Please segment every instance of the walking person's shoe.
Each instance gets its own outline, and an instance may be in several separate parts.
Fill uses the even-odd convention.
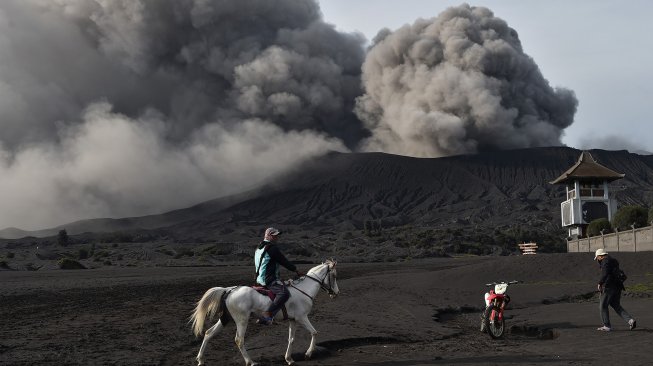
[[[601,331],[610,332],[611,330],[611,328],[606,326],[603,326],[598,328],[597,327],[597,331]]]
[[[630,330],[634,330],[636,327],[636,321],[634,319],[630,319],[628,322],[628,323]]]

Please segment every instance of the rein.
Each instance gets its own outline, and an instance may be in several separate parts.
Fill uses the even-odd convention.
[[[332,288],[331,281],[329,274],[330,274],[331,269],[327,264],[327,270],[325,276],[321,279],[323,280],[319,280],[307,274],[303,277],[305,277],[314,281],[320,285],[320,289],[324,290],[330,295],[334,295],[335,293]],[[305,292],[295,286],[291,284],[289,286],[294,288],[306,296],[312,301],[314,301],[314,298],[309,295]],[[328,277],[328,288],[324,283],[324,282]]]

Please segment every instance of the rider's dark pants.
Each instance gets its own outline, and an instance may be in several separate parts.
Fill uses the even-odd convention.
[[[604,326],[611,327],[609,315],[609,310],[608,306],[610,306],[627,322],[632,318],[620,304],[620,301],[622,289],[617,287],[605,287],[601,295],[599,304],[601,316]]]
[[[271,313],[273,317],[280,309],[283,305],[288,299],[290,295],[285,285],[279,281],[277,281],[267,286],[271,291],[275,293],[276,297],[270,306],[267,311]]]

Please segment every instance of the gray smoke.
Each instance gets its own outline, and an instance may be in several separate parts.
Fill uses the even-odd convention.
[[[594,149],[617,150],[627,150],[632,153],[647,155],[653,154],[644,144],[633,140],[632,137],[629,137],[617,135],[605,135],[600,137],[593,135],[587,135],[580,139],[578,147],[580,149],[587,150]]]
[[[90,217],[115,217],[154,213],[181,207],[251,187],[309,157],[331,150],[348,151],[366,136],[366,130],[353,113],[355,97],[361,95],[360,79],[364,39],[361,35],[340,33],[324,22],[315,0],[9,0],[0,2],[0,177],[0,201],[4,204],[0,216],[0,228],[11,226],[36,229]]]
[[[464,5],[448,9],[436,18],[426,20],[421,19],[394,32],[383,30],[376,36],[363,65],[363,79],[365,94],[357,99],[356,113],[372,132],[372,136],[362,143],[364,149],[416,156],[433,157],[501,149],[559,145],[563,130],[573,122],[577,101],[573,92],[562,88],[552,88],[543,76],[532,58],[524,53],[516,31],[486,8]]]

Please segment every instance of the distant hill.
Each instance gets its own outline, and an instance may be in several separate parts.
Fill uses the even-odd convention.
[[[116,219],[108,218],[103,218],[83,220],[77,221],[52,228],[34,231],[27,231],[15,228],[9,228],[0,230],[0,238],[11,239],[15,239],[29,236],[34,237],[45,237],[57,235],[60,230],[65,229],[68,234],[72,235],[84,233],[109,233],[119,231],[146,230],[161,228],[181,222],[202,217],[207,214],[219,211],[228,207],[239,201],[246,200],[258,195],[258,190],[252,190],[243,193],[211,200],[186,208],[175,210],[161,214]]]
[[[307,163],[258,190],[239,195],[206,202],[192,207],[163,214],[132,218],[85,220],[38,232],[28,232],[32,236],[52,235],[63,227],[70,233],[144,230],[153,235],[164,235],[182,242],[256,239],[265,226],[274,225],[286,230],[292,239],[304,242],[308,239],[325,240],[341,243],[359,238],[368,242],[380,242],[383,235],[409,237],[407,230],[416,235],[427,230],[440,230],[440,234],[431,237],[440,240],[453,230],[470,241],[487,239],[496,244],[496,236],[511,228],[514,232],[549,233],[562,240],[559,208],[564,196],[564,187],[548,184],[576,162],[580,154],[579,150],[563,147],[546,147],[427,159],[376,153],[330,153]],[[611,187],[620,205],[633,204],[648,206],[653,202],[653,155],[640,155],[622,151],[590,150],[599,163],[625,175],[624,179],[611,183]],[[1,231],[0,236],[17,237],[15,228]],[[516,233],[510,240],[519,239]],[[449,242],[457,241],[453,236]]]

